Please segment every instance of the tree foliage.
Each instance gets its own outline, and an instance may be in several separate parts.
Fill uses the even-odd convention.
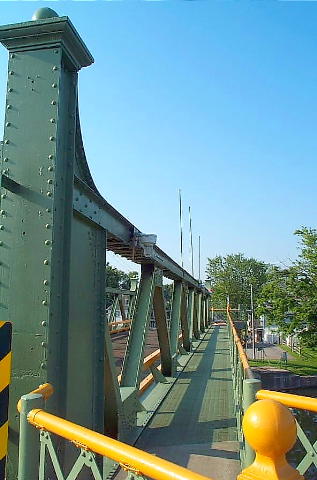
[[[300,247],[300,252],[297,260],[291,264],[289,268],[282,269],[277,267],[272,267],[268,275],[268,280],[264,286],[259,299],[257,313],[266,315],[270,323],[278,325],[281,330],[289,334],[296,332],[307,346],[317,346],[317,230],[304,227],[294,233],[299,237]]]
[[[138,272],[134,271],[126,273],[112,266],[107,261],[106,266],[106,286],[108,287],[124,289],[130,289],[130,279],[138,276]],[[111,304],[113,299],[111,294],[106,294],[106,308]]]
[[[212,299],[214,307],[221,308],[226,306],[227,298],[229,295],[231,307],[236,307],[239,305],[246,310],[250,308],[250,286],[252,284],[254,300],[256,301],[262,286],[267,281],[267,265],[264,263],[253,258],[247,258],[241,253],[224,256],[217,256],[211,259],[209,257],[206,272],[207,276],[210,280],[213,293]]]

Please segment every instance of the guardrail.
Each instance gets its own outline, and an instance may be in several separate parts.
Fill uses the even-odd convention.
[[[256,394],[256,399],[261,400],[272,400],[280,403],[287,407],[300,410],[306,410],[317,413],[317,399],[314,398],[268,390],[259,390]],[[297,436],[303,447],[306,453],[296,468],[303,476],[313,463],[317,469],[317,440],[312,444],[300,425],[296,419]]]
[[[255,457],[254,450],[250,447],[243,434],[242,425],[242,418],[244,413],[247,409],[256,399],[256,393],[261,387],[261,381],[255,378],[251,369],[245,352],[232,318],[230,306],[227,306],[227,321],[229,337],[230,351],[232,370],[234,401],[234,407],[237,423],[238,438],[240,443],[240,461],[242,466],[246,467],[252,463]]]
[[[88,467],[94,480],[102,480],[100,456],[110,458],[135,478],[144,480],[144,476],[157,480],[211,480],[209,478],[126,444],[51,414],[44,410],[44,399],[49,397],[53,392],[51,384],[44,384],[29,394],[22,397],[18,405],[20,420],[19,463],[18,480],[46,479],[47,458],[49,455],[54,472],[50,471],[50,475],[55,474],[59,480],[64,480],[66,477],[58,457],[58,452],[54,445],[52,434],[70,442],[80,450],[70,470],[68,465],[67,479],[76,480],[84,467]],[[309,408],[317,412],[317,400],[304,397],[261,390],[256,394],[260,400],[254,403],[247,409],[243,421],[244,434],[256,452],[256,460],[238,475],[237,480],[304,480],[299,472],[288,464],[285,455],[293,446],[296,440],[296,420],[286,405]]]
[[[144,378],[140,383],[139,392],[139,396],[143,393],[151,386],[154,381],[161,382],[165,383],[165,377],[161,373],[161,364],[155,366],[154,364],[160,359],[161,355],[160,349],[157,349],[146,357],[144,358],[143,367],[143,371],[149,370],[152,372]],[[120,386],[122,376],[121,374],[117,378]],[[182,334],[181,333],[178,340],[180,345],[182,338]]]
[[[241,447],[240,452],[240,460],[243,467],[249,467],[252,463],[254,459],[256,449],[258,445],[256,439],[251,439],[250,443],[244,433],[246,428],[242,428],[246,418],[242,421],[243,416],[251,405],[257,400],[267,400],[277,402],[287,407],[303,410],[308,410],[317,413],[317,399],[274,391],[262,390],[260,380],[255,378],[249,364],[248,360],[232,318],[230,307],[227,307],[227,315],[230,343],[230,352],[232,364],[235,413],[236,413],[238,434]],[[296,468],[300,474],[305,474],[313,463],[317,469],[317,441],[312,443],[297,421],[294,419],[296,427],[297,437],[301,443],[306,453],[304,457]],[[251,473],[257,478],[257,469]],[[277,438],[272,438],[272,443],[278,442]],[[281,476],[271,477],[286,479],[281,473]],[[272,421],[268,412],[267,418]],[[258,434],[263,436],[264,432]],[[240,479],[249,477],[241,477]],[[251,442],[254,448],[251,447]]]
[[[125,321],[110,322],[107,324],[109,327],[109,331],[110,335],[127,331],[129,331],[131,326],[132,320],[123,320]]]
[[[211,480],[209,478],[126,444],[51,414],[43,410],[44,402],[43,393],[47,393],[48,386],[46,385],[27,395],[23,396],[20,403],[20,424],[19,465],[18,480],[29,480],[33,479],[44,480],[46,472],[46,455],[50,456],[56,477],[60,479],[66,479],[50,434],[54,434],[67,440],[80,449],[80,452],[70,471],[66,476],[75,480],[85,466],[89,468],[95,480],[102,480],[102,475],[99,468],[97,455],[109,458],[118,463],[121,467],[140,479],[146,476],[156,480]]]

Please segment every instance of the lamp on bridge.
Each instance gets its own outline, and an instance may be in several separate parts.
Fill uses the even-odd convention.
[[[276,401],[272,400],[261,400],[252,404],[247,410],[244,416],[243,423],[243,430],[246,438],[250,445],[256,451],[256,457],[253,463],[239,474],[236,480],[304,480],[303,476],[286,461],[285,454],[294,446],[297,435],[296,423],[294,417],[288,408]]]

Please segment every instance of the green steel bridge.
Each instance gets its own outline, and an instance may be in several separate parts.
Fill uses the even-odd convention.
[[[104,479],[132,477],[157,479],[202,480],[207,477],[219,480],[248,479],[297,479],[312,466],[317,466],[317,451],[286,406],[317,411],[317,400],[261,390],[261,382],[253,376],[236,330],[237,313],[227,307],[223,323],[213,323],[210,315],[211,297],[209,289],[186,271],[157,246],[155,235],[145,234],[110,205],[97,190],[89,170],[82,141],[77,100],[78,71],[93,63],[93,58],[68,17],[59,17],[52,9],[44,8],[37,11],[32,21],[0,27],[0,41],[9,51],[8,76],[4,134],[1,151],[0,266],[0,480],[68,479]],[[111,251],[141,265],[141,279],[127,291],[105,288],[106,251]],[[296,470],[285,461],[285,452],[292,448],[297,434],[307,452]],[[172,311],[168,322],[163,292],[163,277],[173,281]],[[105,293],[115,296],[109,323],[105,321]],[[123,320],[115,322],[114,311],[119,301]],[[148,327],[152,311],[155,318],[155,329]],[[125,294],[129,299],[127,312],[121,300]],[[245,424],[242,432],[242,418],[245,413]]]

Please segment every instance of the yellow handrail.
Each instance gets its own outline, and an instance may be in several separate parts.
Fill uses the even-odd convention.
[[[314,398],[291,394],[274,391],[266,390],[259,390],[256,394],[257,400],[261,400],[268,399],[277,401],[288,407],[308,410],[313,412],[317,412],[317,399]]]
[[[230,311],[231,311],[230,307],[227,307],[227,315],[230,326],[232,330],[234,339],[238,350],[240,359],[244,369],[245,375],[248,378],[253,378],[253,374],[248,361],[247,356],[241,342],[233,321],[231,315]]]
[[[29,423],[38,428],[47,430],[64,438],[72,442],[79,447],[86,448],[96,453],[109,458],[117,462],[124,468],[130,468],[139,473],[157,480],[209,480],[211,479],[174,464],[168,461],[143,451],[119,441],[103,435],[48,413],[40,409],[34,409],[29,412],[28,417]]]
[[[54,387],[49,383],[44,383],[46,384],[41,384],[38,388],[30,392],[30,393],[35,394],[41,394],[44,400],[47,400],[54,392]],[[17,404],[17,409],[20,414],[21,411],[21,399],[20,399]]]

